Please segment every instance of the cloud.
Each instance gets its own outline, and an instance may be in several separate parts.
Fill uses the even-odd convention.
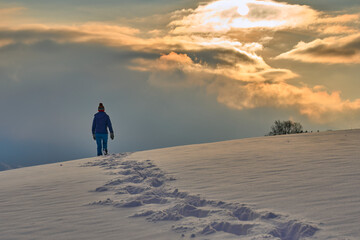
[[[89,43],[115,47],[127,47],[135,49],[139,46],[143,49],[150,44],[144,39],[135,36],[140,31],[134,28],[123,26],[92,22],[94,23],[88,23],[76,25],[56,25],[34,24],[25,24],[20,26],[12,27],[0,28],[0,43],[2,42],[29,44],[33,44],[38,42],[50,40],[59,43]],[[3,47],[6,44],[2,44]]]
[[[178,54],[173,52],[162,56],[156,60],[152,60],[138,59],[134,61],[139,65],[137,69],[143,71],[148,71],[152,73],[150,79],[151,83],[164,88],[175,87],[201,87],[206,89],[210,93],[216,95],[218,101],[231,108],[240,110],[266,107],[284,109],[297,109],[300,114],[304,115],[317,122],[323,122],[335,120],[337,114],[342,114],[360,109],[360,99],[353,101],[341,99],[340,92],[336,91],[328,93],[323,86],[318,85],[312,88],[305,86],[297,86],[287,83],[286,80],[294,77],[297,75],[285,69],[274,69],[269,67],[256,71],[257,67],[246,69],[243,65],[236,68],[228,68],[224,66],[216,68],[212,68],[203,63],[195,63],[190,57],[185,54]]]
[[[308,43],[301,42],[296,45],[292,50],[284,53],[278,56],[277,59],[287,59],[296,60],[304,62],[324,63],[333,64],[341,63],[350,64],[360,64],[360,34],[354,34],[347,36],[340,36],[330,37],[323,39],[317,39]]]
[[[200,6],[187,15],[177,20],[172,21],[170,25],[175,29],[171,32],[175,34],[194,33],[223,33],[228,32],[231,30],[240,30],[252,28],[287,28],[307,25],[313,21],[317,16],[318,13],[314,10],[307,6],[293,5],[271,1],[247,0],[240,1],[224,0],[217,0]]]
[[[11,4],[10,3],[8,7],[1,7],[1,2],[0,5],[0,28],[4,27],[5,28],[11,26],[20,25],[24,23],[25,22],[33,22],[36,20],[33,18],[28,17],[30,16],[26,16],[27,8],[24,7],[16,4]]]
[[[343,14],[341,15],[329,16],[324,16],[317,20],[318,23],[334,24],[345,23],[353,23],[354,21],[358,21],[360,17],[358,14]]]
[[[218,100],[230,107],[238,109],[249,108],[267,107],[289,109],[298,109],[299,113],[308,117],[317,122],[323,122],[332,121],[336,118],[338,114],[343,114],[350,111],[360,110],[360,98],[352,102],[348,100],[342,100],[339,92],[335,92],[329,93],[325,91],[318,90],[318,88],[311,88],[306,86],[300,87],[294,86],[284,82],[280,83],[251,83],[244,86],[233,83],[225,86],[219,91]]]
[[[9,8],[0,8],[0,15],[2,15],[2,17],[9,15],[14,15],[19,13],[23,11],[25,9],[22,7],[11,7]]]
[[[281,82],[297,76],[297,75],[286,69],[274,69],[269,66],[259,57],[255,55],[245,55],[241,58],[235,55],[234,58],[228,57],[227,64],[219,64],[214,66],[210,66],[205,62],[194,62],[190,57],[185,54],[179,54],[172,52],[167,55],[163,55],[158,59],[154,60],[148,59],[136,59],[133,61],[136,65],[131,68],[142,71],[158,72],[161,71],[182,71],[187,74],[191,75],[197,73],[210,75],[232,79],[242,82],[265,82],[269,81],[274,82]],[[212,49],[212,51],[220,63],[222,62],[222,49]]]
[[[176,11],[167,29],[142,31],[138,28],[99,22],[89,22],[75,25],[57,24],[21,24],[0,29],[0,48],[17,44],[33,45],[38,43],[49,41],[64,45],[73,43],[90,46],[105,46],[110,49],[125,49],[130,52],[137,53],[138,57],[129,59],[124,65],[134,71],[151,73],[149,80],[152,84],[165,88],[192,88],[200,87],[215,95],[218,101],[229,107],[241,110],[265,107],[284,109],[292,108],[314,120],[320,121],[333,113],[357,110],[359,107],[358,100],[352,101],[341,99],[340,92],[335,91],[330,93],[318,86],[314,88],[309,87],[300,83],[290,84],[288,80],[296,81],[297,74],[288,69],[272,67],[262,58],[263,43],[270,40],[273,33],[280,30],[309,28],[308,31],[317,31],[321,26],[329,32],[336,31],[335,27],[345,31],[348,24],[356,19],[356,15],[325,16],[307,6],[268,1],[247,0],[241,1],[218,0],[203,4],[194,9],[187,9]],[[360,35],[354,34],[349,36],[332,36],[322,40],[318,39],[308,43],[300,42],[293,50],[279,55],[278,59],[290,59],[313,62],[338,63],[360,62],[359,53]],[[328,26],[336,22],[340,24],[334,26]]]
[[[319,14],[319,17],[308,27],[313,31],[319,33],[322,35],[334,35],[351,34],[358,33],[360,16],[359,14],[340,14],[336,12],[330,15],[326,13]]]
[[[141,32],[139,29],[111,24],[99,23],[94,22],[92,23],[86,23],[78,25],[56,25],[34,24],[25,24],[21,26],[2,28],[0,30],[0,41],[3,47],[7,43],[17,43],[32,44],[38,42],[49,40],[61,43],[73,43],[96,44],[118,48],[127,48],[136,51],[161,53],[173,51],[198,51],[216,49],[220,48],[231,53],[235,51],[238,52],[238,56],[242,56],[246,58],[248,54],[253,55],[253,53],[262,49],[262,45],[256,42],[246,43],[242,43],[236,40],[232,40],[225,36],[217,37],[206,37],[191,35],[184,35],[176,36],[169,34],[156,31],[155,36],[146,37],[149,32]]]

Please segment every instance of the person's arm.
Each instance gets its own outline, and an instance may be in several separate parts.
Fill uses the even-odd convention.
[[[113,130],[111,121],[109,116],[108,115],[108,120],[107,125],[109,129],[110,133],[110,137],[113,141],[114,137],[114,131]]]
[[[96,139],[95,135],[95,131],[96,125],[95,117],[94,117],[92,125],[92,131],[93,139],[95,140]]]
[[[107,125],[109,129],[110,133],[113,133],[113,130],[111,121],[109,116],[108,115],[108,120]]]

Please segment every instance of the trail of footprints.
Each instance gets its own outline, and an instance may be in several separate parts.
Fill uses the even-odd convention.
[[[269,239],[296,240],[313,236],[319,229],[315,226],[296,220],[288,220],[288,217],[284,216],[268,211],[257,211],[243,204],[208,200],[195,195],[192,195],[171,187],[171,181],[175,181],[174,177],[169,176],[156,166],[150,160],[142,161],[130,161],[125,159],[128,153],[112,155],[83,165],[84,167],[95,166],[99,166],[105,169],[107,173],[114,176],[112,180],[94,190],[96,192],[110,192],[114,194],[112,198],[91,203],[90,205],[99,205],[112,206],[116,208],[133,208],[137,210],[131,217],[141,217],[151,222],[170,221],[175,222],[171,229],[184,237],[189,235],[191,238],[202,237],[210,237],[218,232],[224,232],[238,236],[247,236],[251,239]]]

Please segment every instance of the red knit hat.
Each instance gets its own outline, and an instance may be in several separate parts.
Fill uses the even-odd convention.
[[[104,112],[105,109],[102,103],[99,103],[98,110],[100,112]]]

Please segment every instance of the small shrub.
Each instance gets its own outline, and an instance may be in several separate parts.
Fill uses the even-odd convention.
[[[300,123],[291,121],[292,120],[284,121],[277,120],[273,123],[275,124],[271,126],[271,130],[268,135],[272,136],[275,135],[293,134],[298,133],[303,133],[303,128],[301,124]]]

